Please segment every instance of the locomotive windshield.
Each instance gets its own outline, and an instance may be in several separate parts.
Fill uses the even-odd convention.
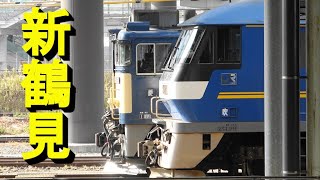
[[[217,27],[209,26],[206,27],[196,27],[192,29],[186,29],[182,31],[174,49],[168,59],[165,69],[173,69],[175,64],[179,63],[181,64],[193,62],[203,64],[240,64],[240,54],[241,40],[240,27],[236,26],[219,26]]]
[[[115,55],[116,62],[115,60],[116,64],[114,65],[125,66],[126,66],[130,64],[131,62],[131,48],[130,44],[123,42],[119,41],[116,49],[116,57]]]
[[[173,69],[174,64],[179,63],[190,63],[192,57],[195,51],[197,46],[201,39],[204,33],[204,29],[200,29],[196,27],[192,29],[183,30],[171,54],[167,63],[166,68]]]

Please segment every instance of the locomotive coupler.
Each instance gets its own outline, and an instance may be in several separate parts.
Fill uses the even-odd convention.
[[[105,115],[103,116],[102,116],[104,132],[102,132],[95,134],[95,140],[96,146],[101,147],[102,147],[101,151],[101,155],[104,157],[108,158],[113,161],[121,163],[125,163],[124,145],[124,141],[123,126],[117,121],[112,119],[110,111],[106,111]]]

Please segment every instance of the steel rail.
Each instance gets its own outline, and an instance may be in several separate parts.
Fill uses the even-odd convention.
[[[25,136],[0,136],[0,143],[16,142],[29,142],[29,137]]]
[[[147,174],[109,174],[101,172],[93,172],[88,171],[86,172],[82,172],[75,174],[62,174],[64,173],[58,174],[51,173],[43,174],[29,173],[25,173],[17,174],[19,173],[13,174],[0,174],[0,178],[11,179],[23,179],[27,178],[31,179],[35,178],[39,179],[43,178],[44,179],[119,179],[117,178],[126,179],[149,179]]]
[[[97,172],[86,172],[88,173],[81,172],[83,173],[73,174],[52,174],[44,176],[34,174],[10,174],[6,175],[4,174],[0,174],[0,178],[19,178],[17,179],[24,178],[36,178],[57,179],[124,179],[122,180],[129,179],[149,179],[147,174],[109,174],[101,172],[95,173]],[[208,176],[204,177],[197,177],[165,178],[156,178],[159,179],[173,179],[177,180],[184,179],[213,179],[234,180],[257,180],[278,179],[284,179],[284,177],[282,176],[213,176]],[[291,177],[286,177],[286,179],[293,180],[315,180],[320,178],[318,177],[311,177],[297,176],[293,176]]]
[[[67,165],[75,166],[92,165],[104,165],[106,162],[106,158],[102,157],[75,157],[75,161],[70,164],[61,164],[55,163],[51,160],[50,159],[46,159],[46,160],[37,164],[33,164],[32,166],[40,167],[44,167],[48,166],[53,167],[59,167]],[[22,159],[22,157],[9,158],[5,157],[0,157],[0,166],[28,166],[28,163]]]

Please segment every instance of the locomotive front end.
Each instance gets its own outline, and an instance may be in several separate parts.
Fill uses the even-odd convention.
[[[182,31],[174,49],[164,67],[164,72],[159,81],[159,91],[160,99],[156,102],[163,102],[172,117],[166,117],[156,113],[158,118],[164,120],[165,128],[161,130],[161,140],[154,141],[155,147],[149,159],[153,159],[153,165],[172,170],[182,169],[186,171],[197,170],[206,174],[211,169],[227,170],[228,175],[237,175],[241,173],[245,175],[262,175],[264,154],[263,145],[263,61],[263,0],[250,0],[219,7],[192,18],[181,24]]]
[[[153,116],[150,111],[150,97],[158,96],[158,82],[162,72],[160,68],[173,43],[175,43],[179,35],[179,31],[150,30],[149,26],[149,22],[130,22],[125,29],[119,30],[112,42],[112,57],[114,65],[113,69],[111,87],[109,90],[110,97],[108,98],[109,110],[103,117],[103,121],[104,132],[96,134],[96,138],[97,146],[102,147],[102,155],[115,159],[120,158],[121,162],[129,158],[133,160],[140,161],[137,157],[137,143],[147,138],[149,131],[154,125],[152,121]]]

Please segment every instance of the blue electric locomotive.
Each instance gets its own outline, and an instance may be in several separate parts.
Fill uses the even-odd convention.
[[[135,157],[137,150],[137,142],[145,139],[153,125],[152,120],[155,116],[150,111],[150,97],[158,96],[158,84],[162,71],[163,63],[179,36],[179,32],[173,30],[169,31],[159,30],[149,30],[149,22],[129,22],[124,30],[116,31],[113,32],[112,51],[114,66],[114,73],[112,77],[112,86],[110,89],[110,96],[108,103],[110,107],[110,111],[105,114],[104,119],[104,126],[105,132],[96,134],[96,142],[97,146],[103,146],[102,154],[112,158],[117,157]]]
[[[236,175],[241,168],[243,174],[253,174],[260,175],[264,174],[264,137],[263,133],[264,129],[264,62],[264,4],[263,0],[249,0],[216,8],[188,20],[181,24],[182,30],[180,38],[171,54],[159,83],[159,87],[160,101],[165,104],[172,118],[163,117],[167,128],[162,130],[161,141],[154,141],[154,145],[158,149],[150,154],[150,159],[158,158],[152,163],[166,169],[196,169],[206,172],[210,169],[227,169],[230,174]],[[306,95],[306,80],[301,80],[301,93],[300,108],[301,128],[305,129]],[[303,24],[301,28],[300,58],[301,76],[306,76],[305,61],[305,32]]]

